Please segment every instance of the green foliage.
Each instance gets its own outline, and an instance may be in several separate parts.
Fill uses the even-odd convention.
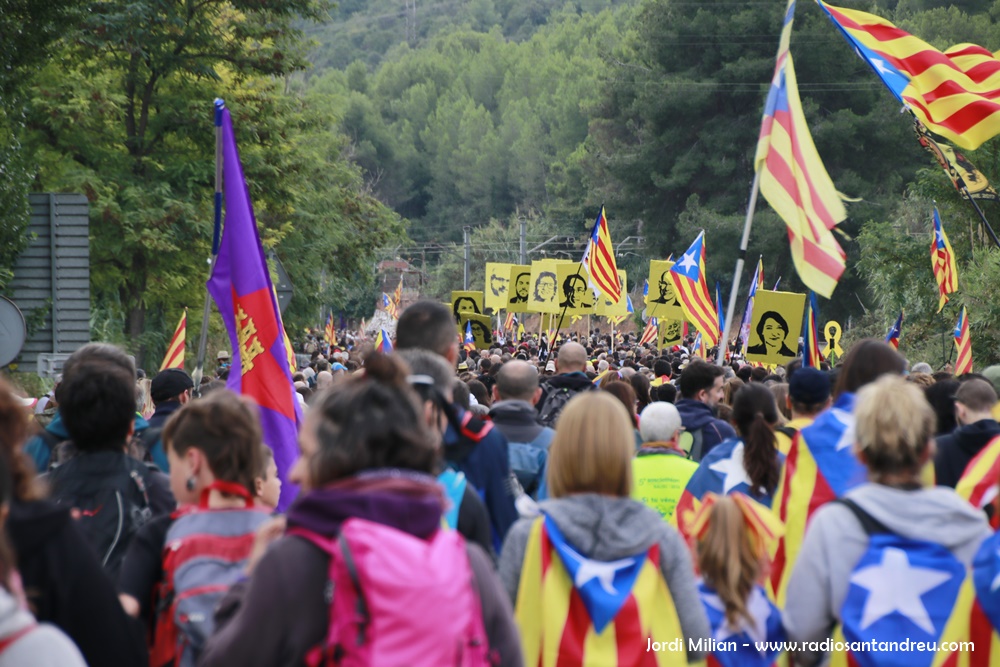
[[[189,307],[189,333],[198,330],[212,233],[215,165],[212,98],[222,96],[231,111],[244,170],[264,246],[278,253],[294,283],[295,295],[284,317],[290,332],[315,323],[318,309],[350,285],[359,289],[372,284],[375,248],[402,235],[400,218],[377,201],[350,160],[348,141],[336,131],[333,114],[322,97],[287,93],[278,77],[304,67],[302,44],[293,20],[318,17],[326,5],[322,0],[208,1],[198,3],[108,2],[97,3],[80,28],[65,40],[60,63],[44,68],[31,90],[28,127],[39,165],[40,188],[84,192],[91,203],[91,254],[95,336],[125,342],[145,365],[158,360],[182,308]],[[221,336],[221,323],[212,322],[212,336]]]

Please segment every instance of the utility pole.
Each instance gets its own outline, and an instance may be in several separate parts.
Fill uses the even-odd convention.
[[[470,243],[470,226],[467,225],[463,227],[464,243],[465,254],[464,255],[464,265],[463,288],[466,292],[469,288],[470,251],[471,246]]]
[[[521,218],[519,221],[520,226],[519,241],[519,260],[521,265],[527,265],[526,236],[526,219]]]

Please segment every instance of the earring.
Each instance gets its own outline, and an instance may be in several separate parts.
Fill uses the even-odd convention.
[[[196,481],[193,476],[186,479],[186,489],[189,491],[194,491],[196,486]]]

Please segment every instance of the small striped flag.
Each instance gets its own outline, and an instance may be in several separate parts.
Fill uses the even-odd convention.
[[[934,237],[931,248],[932,269],[938,286],[939,296],[939,302],[938,313],[942,310],[949,300],[948,295],[957,291],[958,283],[957,268],[953,251],[945,231],[938,211],[935,206],[933,213]]]
[[[333,345],[336,339],[332,311],[328,317],[325,329],[325,339],[328,344]]]
[[[467,320],[466,325],[464,339],[464,349],[470,352],[476,348],[475,341],[471,328],[471,320]]]
[[[954,335],[957,352],[957,357],[955,365],[955,375],[960,376],[973,371],[971,340],[966,308],[963,306],[954,331]]]
[[[709,348],[719,343],[719,320],[715,304],[709,292],[705,266],[704,232],[701,232],[680,260],[673,264],[670,270],[676,289],[677,295],[687,320],[692,322],[702,334],[704,342]]]
[[[639,341],[640,345],[655,343],[658,339],[658,320],[656,317],[652,317],[648,322]]]
[[[392,352],[393,348],[390,337],[386,330],[381,327],[375,339],[375,350],[384,354],[388,354]]]
[[[807,316],[805,325],[806,329],[804,337],[803,356],[803,365],[807,367],[820,368],[823,357],[819,349],[817,323],[819,315],[816,296],[814,292],[810,292],[808,299],[808,305]]]
[[[164,370],[170,368],[184,368],[186,329],[186,308],[182,314],[169,345],[166,353],[159,370]]]
[[[603,204],[593,227],[591,235],[581,263],[589,275],[591,282],[599,291],[603,293],[612,304],[619,303],[621,296],[621,286],[618,276],[618,272],[604,208]]]
[[[383,308],[393,319],[397,318],[397,314],[396,305],[388,294],[382,293],[382,300]]]
[[[898,350],[901,333],[901,327],[903,320],[903,312],[901,311],[897,319],[887,333],[885,338],[885,342],[891,345]]]

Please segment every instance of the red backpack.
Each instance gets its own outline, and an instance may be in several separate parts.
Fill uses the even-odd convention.
[[[356,667],[379,665],[485,667],[496,663],[488,645],[477,587],[469,562],[464,540],[457,531],[439,530],[427,541],[379,523],[353,518],[345,522],[337,538],[327,538],[299,528],[287,531],[313,543],[330,556],[329,576],[333,592],[329,628],[325,642],[306,655],[309,667],[327,666]]]
[[[268,513],[253,508],[253,498],[245,488],[237,484],[217,481],[202,493],[201,501],[197,507],[187,507],[175,513],[175,520],[168,531],[163,552],[163,578],[157,593],[157,615],[153,641],[150,651],[151,667],[161,667],[165,665],[194,666],[201,650],[214,629],[214,610],[231,585],[241,578],[252,548],[257,528],[271,517]],[[207,509],[207,499],[212,489],[243,497],[247,503],[246,509]]]

